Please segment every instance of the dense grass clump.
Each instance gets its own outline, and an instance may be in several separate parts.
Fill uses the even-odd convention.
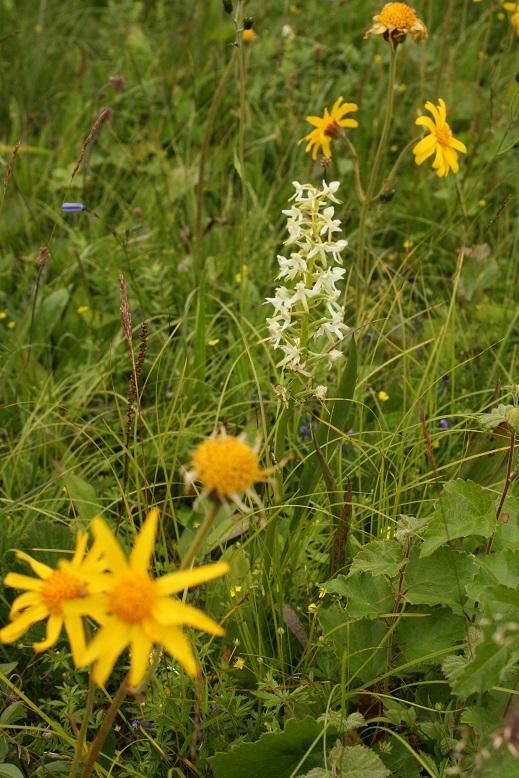
[[[417,0],[414,13],[406,4],[361,1],[161,0],[0,0],[0,335],[1,351],[0,498],[1,648],[0,776],[197,776],[271,778],[495,776],[519,771],[519,632],[518,349],[519,5],[491,0]]]

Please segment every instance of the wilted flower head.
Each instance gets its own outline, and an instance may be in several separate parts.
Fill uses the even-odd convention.
[[[365,38],[372,34],[382,34],[386,40],[390,43],[394,50],[398,44],[402,43],[407,35],[411,35],[414,41],[418,38],[426,39],[428,35],[427,29],[424,23],[417,15],[414,9],[405,3],[399,2],[392,2],[385,5],[381,12],[373,17],[373,25],[365,34]]]
[[[448,175],[451,169],[456,174],[459,170],[458,156],[457,152],[466,153],[467,151],[465,144],[455,138],[446,119],[446,106],[444,100],[439,98],[438,107],[428,100],[424,107],[432,114],[433,118],[421,116],[416,120],[416,125],[425,126],[430,132],[413,148],[416,164],[420,165],[428,158],[435,153],[433,167],[440,178]]]
[[[341,293],[336,285],[345,275],[340,254],[347,247],[347,241],[335,235],[341,232],[341,221],[335,218],[334,206],[329,203],[339,203],[335,196],[340,182],[323,183],[321,190],[312,185],[293,182],[295,193],[291,199],[293,203],[292,207],[282,212],[287,216],[288,237],[284,244],[292,248],[289,258],[279,255],[278,260],[280,271],[277,277],[285,283],[276,289],[275,295],[265,300],[274,307],[273,316],[267,319],[272,346],[284,354],[278,366],[308,376],[312,375],[311,369],[320,361],[331,362],[343,355],[336,347],[343,339],[348,329],[344,322],[344,308],[338,302]]]
[[[312,158],[316,160],[321,147],[325,157],[331,158],[331,140],[344,128],[353,128],[358,127],[358,122],[350,118],[345,118],[346,114],[351,112],[355,112],[359,109],[356,103],[345,103],[342,96],[337,99],[332,108],[331,113],[325,107],[323,117],[310,115],[306,117],[306,121],[315,127],[310,133],[299,141],[299,143],[307,141],[305,152],[312,152]]]

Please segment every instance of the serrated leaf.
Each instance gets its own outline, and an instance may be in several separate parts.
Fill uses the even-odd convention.
[[[352,618],[376,618],[382,614],[391,612],[394,604],[394,596],[390,586],[386,579],[381,577],[375,577],[367,573],[359,572],[346,577],[342,575],[325,583],[324,586],[328,592],[340,595],[347,598],[347,615]]]
[[[324,727],[314,720],[307,718],[299,721],[289,720],[283,733],[264,734],[259,741],[252,743],[242,743],[229,753],[218,753],[208,759],[216,778],[264,778],[268,776],[274,777],[272,770],[275,764],[275,778],[289,778],[300,762],[306,756],[304,766],[310,768],[320,767],[323,761],[322,744],[315,746]]]
[[[435,512],[424,532],[424,538],[421,548],[421,556],[426,557],[451,540],[475,535],[487,538],[492,534],[495,528],[495,496],[475,482],[459,479],[445,484],[443,492],[438,501]]]
[[[344,748],[343,754],[340,766],[340,778],[375,778],[387,778],[390,774],[390,772],[383,763],[379,756],[373,751],[365,746],[357,745]]]
[[[397,574],[403,562],[402,548],[396,540],[375,540],[363,546],[353,559],[349,575],[351,576],[357,572],[368,572],[374,575],[386,575],[392,577]]]

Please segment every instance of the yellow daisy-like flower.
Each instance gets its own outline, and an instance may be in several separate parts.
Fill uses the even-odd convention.
[[[331,158],[331,140],[340,132],[341,128],[353,128],[358,127],[358,122],[350,118],[344,118],[347,113],[358,111],[358,105],[354,103],[345,103],[342,95],[335,102],[330,113],[326,107],[323,116],[307,116],[305,120],[316,128],[298,142],[300,143],[307,141],[306,152],[312,152],[312,158],[316,161],[320,148],[322,148],[324,157]]]
[[[202,484],[203,490],[200,497],[213,496],[222,501],[231,500],[243,510],[248,509],[240,500],[240,493],[244,493],[261,506],[259,499],[253,488],[254,484],[260,482],[267,482],[276,468],[262,469],[258,459],[258,444],[253,448],[245,440],[243,436],[238,437],[227,435],[223,429],[220,434],[206,439],[196,448],[192,455],[193,469],[183,471],[186,486],[190,491],[198,481]]]
[[[126,647],[130,647],[131,661],[129,680],[131,686],[138,687],[144,678],[154,643],[163,646],[172,657],[179,661],[189,675],[194,676],[198,673],[198,666],[189,643],[182,631],[183,626],[193,627],[213,635],[223,636],[223,629],[214,621],[199,610],[171,596],[188,588],[224,575],[230,567],[222,562],[171,573],[154,580],[148,572],[155,542],[159,512],[155,508],[147,515],[128,559],[107,524],[100,518],[93,519],[92,528],[96,542],[104,553],[108,572],[84,575],[85,580],[92,583],[100,593],[87,598],[90,613],[102,625],[83,653],[79,666],[93,665],[92,678],[100,687],[105,684],[117,660]]]
[[[517,35],[519,35],[519,3],[513,2],[504,2],[503,5],[504,9],[513,13],[511,18],[511,22]]]
[[[428,35],[427,29],[424,23],[417,15],[415,10],[405,3],[399,2],[392,2],[385,5],[381,12],[373,17],[373,25],[364,35],[365,38],[372,34],[382,34],[386,40],[390,43],[394,50],[398,44],[402,43],[407,35],[411,35],[414,42],[418,38],[426,39]]]
[[[83,580],[83,573],[102,569],[99,551],[95,546],[85,557],[87,534],[82,532],[77,535],[75,552],[71,561],[67,562],[67,569],[54,569],[36,560],[27,554],[20,551],[16,551],[17,558],[28,563],[39,578],[34,578],[16,573],[9,573],[4,580],[4,585],[26,591],[16,598],[11,607],[10,614],[11,623],[0,630],[0,642],[11,643],[22,637],[29,628],[38,622],[47,619],[46,634],[45,640],[33,644],[34,651],[39,653],[54,646],[58,640],[64,627],[70,642],[73,661],[77,666],[85,648],[85,640],[82,620],[82,616],[91,615],[88,596],[93,590]]]
[[[439,177],[444,177],[448,175],[451,169],[455,173],[459,171],[458,156],[457,152],[468,153],[465,144],[454,138],[450,127],[446,121],[446,106],[444,100],[440,98],[437,106],[428,100],[424,107],[432,114],[433,118],[421,116],[415,121],[417,125],[426,127],[430,132],[413,148],[416,164],[420,165],[428,158],[435,153],[435,157],[432,167],[436,170]]]

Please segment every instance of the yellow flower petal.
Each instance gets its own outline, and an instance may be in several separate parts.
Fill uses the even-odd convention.
[[[92,524],[92,530],[96,539],[105,552],[107,564],[109,568],[119,575],[128,572],[128,564],[125,556],[120,546],[108,525],[103,519],[98,517],[93,519]]]
[[[72,615],[67,615],[64,619],[64,624],[70,645],[73,662],[78,667],[86,649],[83,623],[80,616]]]
[[[183,634],[180,629],[173,627],[164,627],[154,624],[151,630],[150,638],[155,642],[161,644],[171,656],[179,662],[190,676],[195,677],[198,672],[198,665],[193,654],[190,643]]]
[[[129,682],[132,687],[138,687],[143,680],[148,666],[152,647],[152,641],[142,629],[138,628],[134,628],[130,643],[131,661],[130,673],[129,678]]]
[[[4,580],[4,585],[7,586],[18,589],[39,592],[42,586],[42,580],[15,573],[8,573]]]
[[[19,639],[31,626],[39,621],[44,619],[49,615],[47,610],[43,605],[39,605],[27,610],[16,618],[9,624],[0,630],[0,642],[5,643],[11,643]]]
[[[31,606],[34,606],[41,603],[40,593],[30,591],[22,594],[17,597],[12,604],[9,616],[11,620],[18,617],[22,611]]]
[[[151,509],[142,526],[130,555],[130,564],[133,570],[145,575],[148,570],[153,552],[157,530],[159,511],[156,509]]]
[[[88,534],[85,532],[78,532],[76,538],[76,547],[75,552],[71,561],[71,565],[80,565],[84,557],[88,540]]]
[[[44,579],[51,575],[54,572],[52,568],[36,560],[29,555],[21,551],[16,551],[16,557],[21,560],[29,564],[33,571],[42,579]]]
[[[50,615],[47,621],[46,634],[46,638],[42,641],[37,643],[33,643],[33,649],[36,653],[40,653],[55,645],[61,633],[63,624],[63,618],[60,616]]]
[[[229,571],[229,565],[223,561],[194,568],[184,571],[179,571],[165,575],[155,581],[156,590],[159,595],[169,595],[178,593],[188,588],[222,576]]]
[[[153,618],[162,625],[186,626],[193,627],[211,634],[220,636],[224,634],[224,629],[204,613],[196,608],[181,602],[166,598],[160,598],[155,604],[152,613]]]

